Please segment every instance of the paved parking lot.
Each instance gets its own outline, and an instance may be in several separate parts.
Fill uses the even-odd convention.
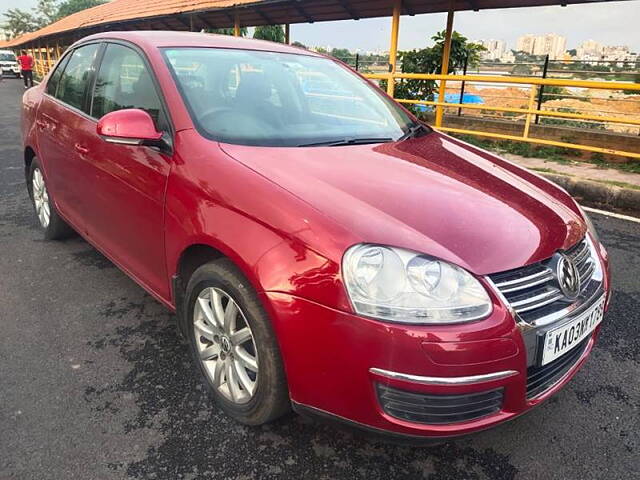
[[[587,364],[565,390],[531,413],[494,430],[435,447],[413,448],[381,444],[346,431],[291,415],[269,426],[249,429],[226,419],[210,402],[196,376],[186,346],[176,338],[172,315],[79,237],[63,242],[43,242],[24,187],[19,125],[20,81],[5,79],[0,87],[0,479],[83,479],[301,478],[564,479],[640,479],[640,224],[594,215],[594,220],[612,256],[615,292],[613,306],[605,320],[603,335]]]

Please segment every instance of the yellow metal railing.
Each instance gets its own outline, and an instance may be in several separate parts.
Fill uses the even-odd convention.
[[[536,109],[537,92],[540,86],[574,87],[588,89],[640,91],[640,84],[624,82],[611,82],[522,77],[508,77],[477,75],[450,75],[406,73],[378,73],[363,75],[370,79],[386,80],[390,82],[400,79],[407,79],[439,81],[442,85],[451,82],[460,82],[484,84],[505,84],[516,85],[522,88],[529,88],[528,108],[500,107],[475,104],[454,103],[443,101],[413,100],[397,98],[396,101],[403,103],[435,106],[437,110],[435,127],[440,130],[448,132],[474,135],[506,140],[512,140],[600,153],[624,156],[640,160],[640,152],[625,151],[587,145],[530,137],[530,128],[532,120],[537,116],[544,117],[552,117],[640,126],[640,118],[631,118],[611,116],[603,116],[581,113]],[[443,126],[442,113],[445,108],[456,108],[502,112],[518,113],[526,115],[522,135],[509,135],[477,130],[471,130],[447,127]],[[439,97],[444,99],[444,94]]]

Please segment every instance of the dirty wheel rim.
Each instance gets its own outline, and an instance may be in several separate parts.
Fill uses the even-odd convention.
[[[253,334],[244,314],[238,304],[223,290],[213,287],[202,289],[196,300],[193,317],[194,335],[199,358],[214,388],[228,400],[237,404],[243,404],[249,402],[256,392],[259,368],[257,351]]]
[[[35,168],[33,174],[32,182],[33,198],[35,207],[38,218],[42,227],[47,228],[50,220],[50,207],[48,194],[40,168]]]

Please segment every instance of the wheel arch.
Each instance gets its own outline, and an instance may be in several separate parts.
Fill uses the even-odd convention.
[[[170,271],[172,271],[171,282],[172,298],[178,317],[178,326],[182,324],[181,319],[184,314],[184,297],[189,280],[193,273],[201,266],[212,261],[223,258],[227,259],[233,263],[247,280],[254,288],[256,292],[260,292],[260,288],[259,283],[248,267],[236,252],[224,245],[218,245],[209,239],[195,239],[182,248],[173,265],[170,262]]]
[[[185,285],[195,270],[205,264],[223,257],[227,257],[224,253],[208,244],[202,243],[195,243],[186,247],[181,253],[178,259],[175,270],[175,274],[181,278]]]
[[[25,178],[28,181],[29,172],[34,158],[36,157],[36,153],[34,149],[30,146],[26,146],[24,150],[24,158],[25,174]]]

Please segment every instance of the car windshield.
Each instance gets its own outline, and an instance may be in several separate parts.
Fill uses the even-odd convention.
[[[204,48],[164,48],[164,54],[184,99],[198,128],[205,136],[226,143],[262,146],[304,146],[337,145],[386,142],[406,137],[414,133],[417,123],[400,107],[381,93],[378,88],[330,59],[308,55],[232,49]]]
[[[15,55],[12,53],[0,53],[0,61],[8,61],[15,62],[16,60]]]

